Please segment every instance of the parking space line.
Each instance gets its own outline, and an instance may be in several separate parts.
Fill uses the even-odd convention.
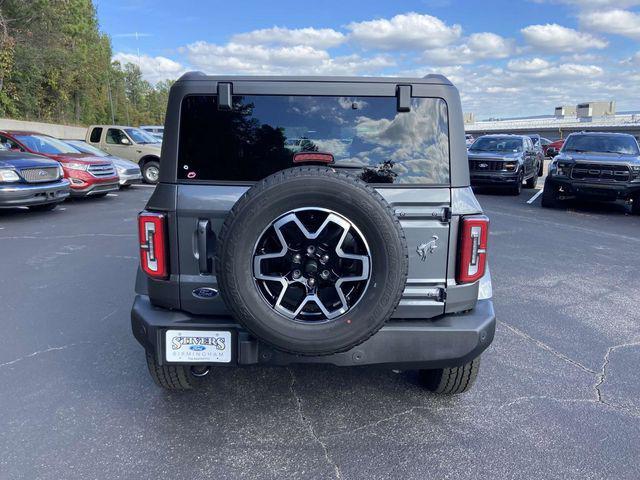
[[[136,188],[142,187],[143,188],[155,188],[155,185],[137,184],[133,184],[135,185],[131,185],[131,187]]]
[[[107,196],[116,197],[118,196],[118,194],[112,193],[108,193]]]
[[[531,204],[543,193],[543,189],[542,189],[539,191],[531,198],[526,202],[527,204]]]

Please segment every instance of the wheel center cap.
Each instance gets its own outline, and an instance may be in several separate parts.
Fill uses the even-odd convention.
[[[317,273],[318,269],[318,265],[316,261],[314,260],[311,260],[307,261],[304,267],[305,274],[310,275]]]

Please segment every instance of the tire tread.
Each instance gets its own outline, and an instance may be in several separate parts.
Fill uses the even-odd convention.
[[[187,367],[180,365],[158,365],[152,354],[146,353],[147,364],[151,377],[157,385],[165,389],[176,391],[190,390],[194,388],[195,383]]]
[[[422,378],[429,390],[439,394],[451,395],[463,393],[469,390],[473,385],[478,375],[480,363],[480,356],[459,367],[454,367],[421,371]]]

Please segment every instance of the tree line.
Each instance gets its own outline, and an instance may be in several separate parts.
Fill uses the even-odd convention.
[[[113,123],[134,125],[163,123],[170,82],[166,81],[153,85],[143,79],[139,67],[130,63],[123,65],[112,60],[111,37],[100,31],[95,8],[91,0],[0,0],[0,117],[69,124],[86,125],[93,123]]]

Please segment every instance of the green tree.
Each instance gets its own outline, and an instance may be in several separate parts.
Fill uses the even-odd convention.
[[[85,124],[112,121],[112,115],[120,123],[134,124],[143,123],[161,123],[164,119],[169,83],[163,81],[154,87],[143,79],[139,67],[131,64],[123,65],[112,61],[112,50],[110,38],[100,31],[95,8],[91,0],[0,0],[0,116],[66,123]]]

